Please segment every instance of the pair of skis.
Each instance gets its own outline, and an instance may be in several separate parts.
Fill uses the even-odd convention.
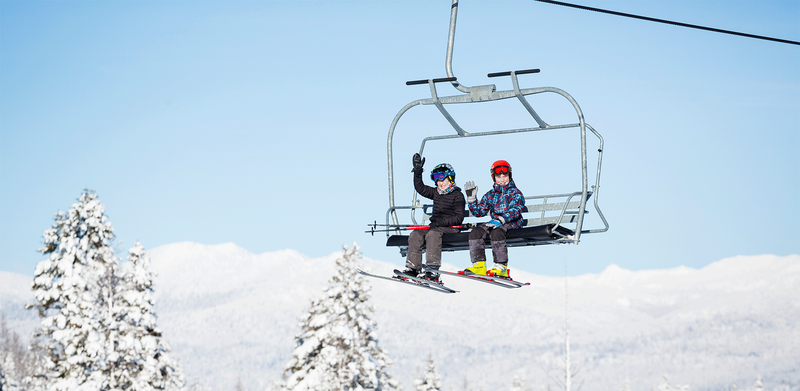
[[[404,284],[418,287],[433,290],[442,293],[450,294],[459,292],[448,287],[441,283],[437,283],[429,280],[409,276],[404,274],[400,271],[395,269],[393,277],[387,277],[366,272],[360,269],[356,269],[358,273],[374,278],[393,281]]]
[[[478,281],[506,288],[513,289],[519,288],[530,285],[529,281],[525,283],[516,281],[509,278],[498,277],[486,275],[470,275],[464,274],[464,271],[460,271],[455,273],[446,271],[439,271],[439,273],[463,278],[475,281]]]
[[[442,284],[444,283],[437,283],[429,280],[409,276],[395,269],[393,277],[389,277],[368,273],[360,269],[356,269],[360,274],[375,278],[393,281],[432,290],[443,293],[456,293],[459,292]],[[447,271],[437,270],[441,275],[448,275],[485,283],[510,289],[514,289],[530,285],[530,283],[523,283],[506,278],[484,275],[467,275],[462,272],[455,273]]]

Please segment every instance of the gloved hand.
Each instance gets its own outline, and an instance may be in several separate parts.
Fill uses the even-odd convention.
[[[430,220],[429,223],[429,227],[431,228],[435,228],[439,226],[438,222],[434,220]]]
[[[467,197],[467,202],[471,203],[472,202],[477,201],[477,187],[473,181],[468,181],[465,185],[465,190]]]
[[[413,166],[412,172],[421,171],[423,170],[423,167],[425,162],[425,158],[422,158],[419,153],[415,153],[412,160]]]
[[[487,226],[491,228],[496,228],[502,225],[501,221],[495,220],[494,219],[486,223]]]

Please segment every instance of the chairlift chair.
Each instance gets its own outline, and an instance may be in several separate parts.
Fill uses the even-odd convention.
[[[475,137],[487,137],[518,133],[531,133],[579,128],[580,133],[582,187],[579,191],[525,197],[527,205],[523,211],[524,227],[508,231],[506,242],[509,247],[561,244],[578,244],[582,234],[606,232],[609,226],[598,205],[603,147],[603,138],[597,131],[584,121],[583,113],[574,98],[560,88],[546,87],[521,89],[519,85],[519,75],[538,73],[540,69],[534,69],[489,73],[488,78],[511,77],[513,90],[498,91],[494,84],[470,87],[460,84],[452,71],[452,57],[458,4],[458,0],[452,1],[446,63],[447,78],[407,81],[407,85],[427,84],[430,89],[431,97],[410,102],[398,112],[390,126],[387,145],[389,207],[386,213],[386,226],[387,246],[399,247],[402,257],[407,255],[408,235],[403,235],[397,210],[409,210],[412,224],[417,224],[416,215],[417,210],[422,210],[422,225],[428,222],[433,205],[421,205],[415,191],[410,205],[395,205],[393,165],[393,139],[396,127],[402,116],[416,106],[434,105],[454,129],[455,134],[427,137],[423,139],[418,154],[423,155],[426,144],[430,141]],[[473,104],[510,99],[517,98],[536,123],[534,127],[476,132],[469,132],[459,125],[445,107],[451,104]],[[544,121],[527,100],[526,96],[547,93],[557,94],[569,102],[577,115],[578,123],[551,125]],[[587,170],[587,129],[600,141],[597,153],[597,170],[594,182],[590,190]],[[469,250],[468,232],[443,235],[442,251]],[[589,200],[592,196],[595,211],[603,222],[604,228],[584,229],[583,224]],[[439,97],[436,84],[450,82],[461,94]],[[465,217],[473,217],[469,211],[465,209]],[[373,224],[373,231],[378,224]]]

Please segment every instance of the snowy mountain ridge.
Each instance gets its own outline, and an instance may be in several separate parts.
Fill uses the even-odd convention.
[[[759,373],[767,389],[800,389],[800,330],[800,308],[795,297],[800,293],[800,256],[761,256],[723,259],[699,270],[685,267],[663,270],[630,271],[611,264],[602,273],[568,277],[571,357],[580,368],[573,384],[584,382],[582,390],[619,390],[627,379],[632,390],[652,390],[666,373],[672,384],[688,384],[692,390],[729,390],[734,383],[741,389],[749,388]],[[231,243],[212,246],[186,242],[161,246],[150,251],[156,282],[158,323],[189,378],[199,378],[217,391],[232,388],[239,377],[247,390],[262,390],[279,377],[292,352],[299,319],[313,297],[319,297],[331,276],[338,253],[311,259],[292,249],[255,255]],[[565,278],[533,275],[514,269],[514,279],[532,282],[530,287],[510,290],[456,278],[445,278],[446,283],[461,292],[451,296],[377,280],[370,280],[380,343],[394,362],[389,371],[410,391],[415,376],[431,352],[442,379],[443,390],[461,390],[466,380],[471,390],[509,390],[514,375],[524,376],[529,386],[537,390],[563,376]],[[30,281],[11,273],[0,273],[0,307],[10,319],[9,325],[19,330],[34,320],[24,311],[10,311],[29,297]],[[364,257],[364,267],[379,274],[389,274],[397,265]],[[459,267],[445,264],[443,268],[456,271]]]

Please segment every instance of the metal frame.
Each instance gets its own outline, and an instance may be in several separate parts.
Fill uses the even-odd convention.
[[[452,60],[458,4],[458,0],[453,0],[452,4],[446,61],[447,78],[411,81],[406,85],[429,84],[432,98],[413,101],[401,109],[395,117],[389,129],[387,145],[388,166],[389,206],[386,215],[387,224],[398,224],[397,209],[411,209],[411,219],[415,222],[414,210],[424,207],[418,203],[416,190],[412,200],[412,206],[395,206],[393,166],[393,138],[396,127],[401,117],[412,108],[421,105],[434,105],[442,114],[455,130],[456,134],[423,138],[419,152],[422,156],[427,141],[518,133],[579,128],[581,137],[581,159],[582,187],[581,191],[568,194],[560,194],[530,197],[525,199],[545,199],[556,197],[568,197],[560,216],[555,222],[556,226],[561,223],[570,204],[570,200],[577,195],[581,197],[577,219],[575,234],[567,238],[556,239],[552,243],[571,243],[578,244],[581,234],[604,232],[608,230],[609,226],[598,205],[598,197],[603,148],[603,138],[599,133],[584,121],[583,113],[574,98],[561,89],[550,87],[519,89],[518,74],[539,73],[538,69],[494,73],[486,76],[493,77],[510,76],[513,84],[513,90],[497,91],[495,84],[470,87],[460,84],[452,71]],[[470,133],[460,126],[444,107],[449,104],[476,103],[503,100],[515,97],[518,99],[537,124],[537,127]],[[527,100],[525,96],[543,93],[554,93],[565,98],[574,108],[579,121],[573,124],[551,125],[545,122],[536,112]],[[590,130],[599,140],[597,171],[593,191],[589,190],[587,170],[586,129]],[[605,228],[582,230],[587,200],[594,193],[594,208],[603,222]],[[442,97],[438,96],[436,84],[440,82],[449,82],[462,94]],[[400,234],[401,230],[394,230],[395,234]]]

